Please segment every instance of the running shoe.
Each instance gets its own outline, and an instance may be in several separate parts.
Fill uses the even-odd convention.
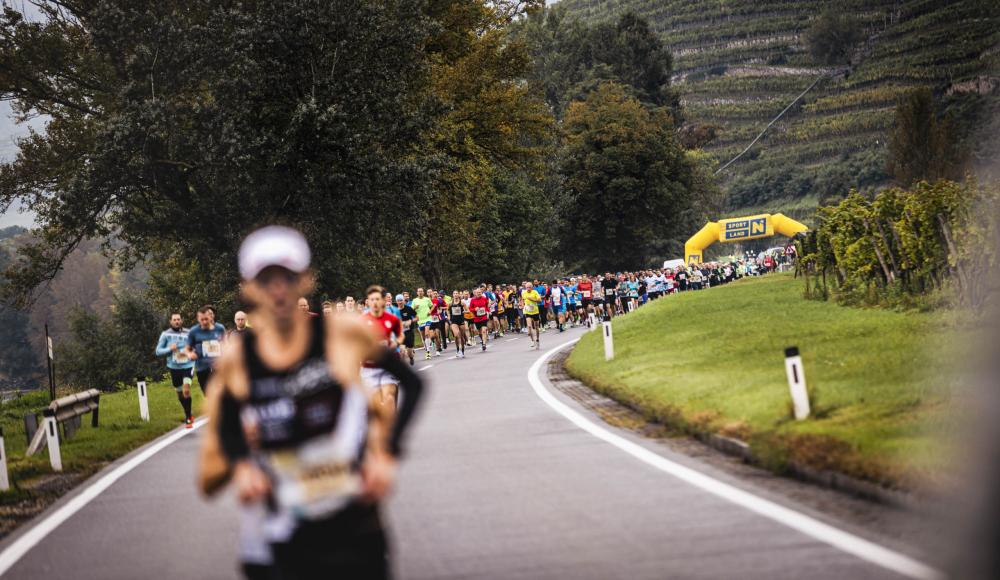
[[[193,419],[192,417],[188,417],[185,422],[185,425],[187,429],[189,429],[193,428]]]
[[[429,350],[426,350],[425,355],[425,360],[430,360],[432,355],[431,354]]]
[[[486,344],[483,344],[482,346],[482,350],[484,353],[487,349],[487,348]]]
[[[442,351],[441,350],[437,350],[435,354],[436,357],[440,357],[442,353]]]

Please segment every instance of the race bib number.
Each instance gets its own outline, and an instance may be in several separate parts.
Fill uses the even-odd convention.
[[[431,322],[436,323],[440,322],[440,317],[436,315],[430,317]]]
[[[485,316],[487,313],[485,308],[481,307],[477,307],[475,313],[476,311],[476,316]]]
[[[203,356],[210,358],[216,358],[222,355],[222,349],[221,342],[217,340],[209,340],[202,343]]]
[[[189,357],[186,351],[182,350],[179,350],[173,353],[173,361],[178,364],[185,364],[190,361]]]
[[[462,307],[453,307],[451,311],[452,311],[452,315],[456,317],[463,315],[463,311]]]
[[[582,293],[583,298],[589,299],[590,297],[591,299],[591,291],[587,290],[584,290]]]
[[[605,290],[605,295],[608,296],[613,296],[615,292],[614,289],[608,288],[606,289]]]
[[[311,441],[295,450],[279,451],[268,454],[269,463],[274,477],[275,498],[278,505],[301,518],[314,519],[325,517],[349,503],[361,490],[360,476],[352,469],[352,463],[349,459],[337,457],[332,438],[322,436],[319,441]]]

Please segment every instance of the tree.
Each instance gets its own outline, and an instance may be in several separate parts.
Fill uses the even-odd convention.
[[[692,186],[692,166],[677,143],[672,119],[668,111],[648,109],[616,83],[609,82],[602,84],[582,102],[571,103],[565,117],[566,144],[560,169],[565,194],[561,211],[568,217],[562,250],[566,256],[587,269],[618,269],[644,267],[651,256],[661,254],[666,250],[665,241],[689,230],[694,217],[691,211],[695,197]]]
[[[39,215],[38,242],[21,249],[21,260],[8,271],[8,296],[27,304],[30,290],[55,275],[70,252],[86,238],[119,239],[123,245],[108,250],[118,264],[128,266],[155,253],[177,253],[198,261],[202,272],[235,288],[235,250],[248,230],[265,222],[286,221],[302,229],[313,244],[321,289],[333,292],[404,268],[404,251],[416,232],[398,225],[425,213],[428,199],[428,166],[416,147],[430,118],[426,89],[428,68],[423,46],[433,25],[426,12],[403,0],[376,0],[204,3],[195,5],[175,0],[137,1],[85,0],[78,2],[39,2],[46,19],[31,23],[7,6],[0,21],[0,98],[13,98],[22,115],[44,113],[51,118],[44,133],[23,139],[17,160],[0,166],[0,207],[19,200]]]
[[[96,388],[109,391],[120,383],[131,381],[137,376],[156,377],[162,376],[163,370],[162,362],[155,355],[154,350],[164,318],[147,300],[140,295],[126,292],[115,296],[111,316],[103,316],[78,306],[70,313],[70,338],[57,345],[57,357],[60,363],[60,380],[78,388]]]
[[[959,180],[965,175],[966,155],[959,142],[953,120],[948,116],[940,117],[936,110],[934,97],[930,89],[922,88],[913,91],[901,99],[896,108],[895,121],[889,137],[889,151],[888,170],[898,184],[905,187],[921,180],[934,181],[941,179]]]
[[[810,54],[816,62],[829,65],[846,64],[850,62],[852,52],[861,37],[860,23],[851,15],[835,8],[826,8],[816,19],[806,34],[806,41]]]
[[[442,287],[445,280],[464,280],[471,272],[466,265],[484,256],[499,256],[503,251],[498,242],[507,238],[507,223],[493,218],[500,202],[496,186],[500,174],[520,173],[526,176],[538,173],[545,155],[551,150],[553,119],[535,90],[521,81],[530,68],[530,56],[523,41],[510,37],[507,27],[514,15],[515,4],[522,10],[537,3],[502,3],[499,7],[478,1],[446,2],[446,34],[431,39],[431,95],[441,113],[425,134],[424,151],[435,162],[431,180],[431,210],[421,228],[418,257],[423,279],[433,287]],[[517,205],[509,210],[529,212],[532,206]]]
[[[588,27],[567,16],[564,7],[557,6],[531,14],[519,24],[518,36],[526,39],[532,50],[534,65],[531,80],[542,87],[546,101],[560,119],[571,101],[583,99],[605,81],[618,82],[631,95],[650,107],[670,107],[677,119],[680,112],[679,100],[669,87],[673,61],[672,56],[659,37],[650,28],[647,21],[631,13],[623,14],[615,23],[603,23]]]

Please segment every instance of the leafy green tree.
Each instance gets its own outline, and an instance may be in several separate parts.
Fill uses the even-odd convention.
[[[59,380],[78,388],[114,389],[120,382],[129,382],[138,376],[159,377],[163,372],[162,362],[155,357],[154,349],[164,318],[145,298],[138,294],[123,293],[115,296],[110,317],[102,316],[95,312],[79,307],[72,311],[69,318],[70,332],[69,340],[60,342],[57,347],[57,360],[59,364]]]
[[[432,40],[431,96],[443,112],[427,130],[423,150],[434,159],[435,170],[431,178],[431,210],[421,228],[418,258],[423,279],[434,287],[441,287],[446,279],[463,278],[471,273],[462,266],[483,256],[498,256],[501,250],[496,242],[507,237],[504,222],[487,218],[495,212],[497,175],[502,172],[538,173],[544,156],[551,150],[552,117],[535,90],[521,81],[530,68],[530,56],[523,41],[510,37],[507,27],[515,12],[512,3],[497,5],[476,1],[447,2],[448,33]],[[530,206],[514,206],[511,211],[527,211]]]
[[[681,232],[687,232],[693,224],[692,166],[677,142],[671,115],[665,110],[649,110],[617,84],[608,82],[603,84],[584,101],[571,103],[565,118],[566,146],[562,153],[561,173],[564,193],[561,209],[567,220],[562,250],[568,258],[588,269],[615,269],[640,267],[648,264],[649,257],[666,253],[665,241]]]
[[[959,142],[956,129],[950,116],[939,117],[933,94],[929,88],[922,88],[913,91],[903,98],[897,105],[894,125],[889,137],[889,154],[888,169],[898,184],[908,186],[920,180],[934,181],[941,179],[959,180],[963,177],[966,165],[966,154]]]
[[[567,16],[564,7],[557,6],[533,13],[521,23],[518,32],[531,46],[535,65],[531,79],[542,87],[546,100],[559,119],[571,101],[584,99],[605,81],[617,82],[642,103],[652,107],[671,106],[676,118],[680,113],[679,101],[669,85],[673,63],[671,54],[645,20],[632,13],[625,13],[615,22],[586,26]]]
[[[198,260],[203,273],[235,287],[234,254],[241,237],[258,224],[284,220],[303,229],[314,245],[321,288],[333,292],[355,279],[372,279],[404,267],[402,251],[415,232],[397,225],[425,212],[428,199],[428,166],[416,148],[429,118],[427,63],[423,47],[433,24],[420,6],[401,0],[375,0],[208,3],[150,0],[123,3],[110,0],[83,0],[79,2],[38,2],[46,18],[32,23],[7,6],[0,21],[0,97],[13,98],[21,114],[44,113],[51,118],[44,133],[23,139],[17,160],[0,166],[0,206],[18,200],[37,213],[41,225],[37,242],[22,249],[20,262],[8,272],[8,294],[24,303],[30,290],[56,274],[68,253],[86,238],[118,238],[124,245],[109,249],[117,262],[126,266],[157,253],[177,253]]]
[[[806,34],[806,44],[811,55],[816,62],[829,65],[848,64],[854,49],[862,37],[861,25],[856,18],[841,9],[830,7],[821,12]]]

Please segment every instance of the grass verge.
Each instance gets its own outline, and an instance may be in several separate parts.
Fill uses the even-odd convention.
[[[781,473],[790,462],[822,470],[833,470],[898,489],[915,489],[932,483],[947,454],[948,436],[953,427],[949,401],[957,380],[953,371],[962,331],[948,321],[948,314],[850,308],[802,298],[802,283],[787,273],[740,281],[707,291],[686,293],[662,299],[614,322],[615,360],[605,363],[600,333],[590,333],[581,340],[565,364],[569,373],[597,390],[636,409],[648,417],[688,433],[712,432],[747,440],[763,465]],[[799,346],[814,413],[806,421],[793,420],[784,365],[784,348]]]
[[[25,434],[23,418],[25,414],[40,412],[49,402],[47,391],[38,391],[4,403],[0,409],[0,421],[3,427],[11,489],[0,494],[0,536],[6,535],[16,526],[37,513],[82,480],[116,459],[182,424],[183,413],[169,380],[150,384],[148,389],[150,412],[150,422],[140,420],[137,388],[133,387],[101,394],[98,428],[92,428],[89,414],[81,417],[81,426],[71,438],[62,440],[60,447],[64,472],[57,474],[51,470],[46,446],[30,458],[24,456],[28,443]],[[192,391],[195,413],[200,412],[203,398],[196,387]]]

